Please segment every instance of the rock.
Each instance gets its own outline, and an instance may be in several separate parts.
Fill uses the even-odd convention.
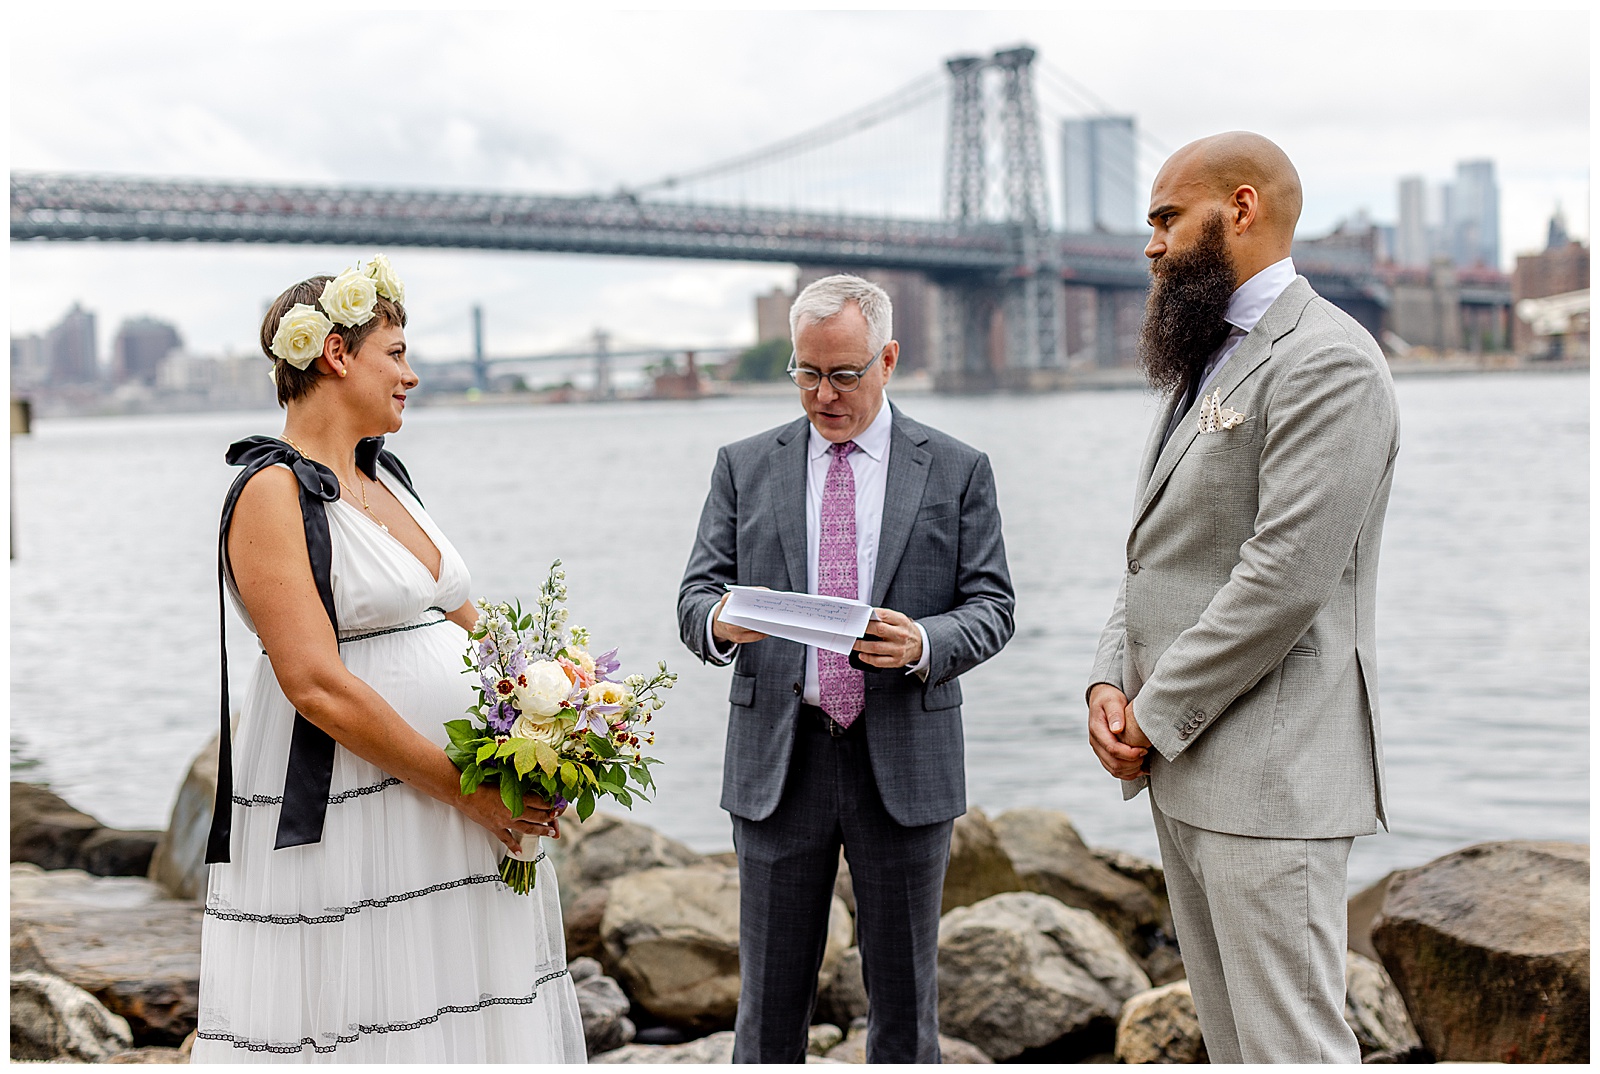
[[[975,807],[954,821],[949,862],[943,886],[941,916],[957,907],[970,905],[998,893],[1023,890],[1024,886],[1001,844],[997,832],[984,812]]]
[[[74,808],[44,786],[14,782],[11,786],[10,807],[11,862],[31,862],[45,869],[60,869],[76,867],[78,849],[88,837],[104,827],[98,820]]]
[[[700,863],[704,857],[685,845],[641,824],[612,814],[596,813],[586,822],[578,824],[563,821],[561,839],[547,841],[546,845],[556,864],[563,911],[584,891],[620,876],[665,866],[683,866]]]
[[[635,1026],[627,1016],[632,1005],[616,981],[602,973],[600,963],[589,956],[569,960],[568,966],[576,991],[584,1030],[587,1052],[590,1056],[624,1046],[635,1038]]]
[[[1482,844],[1451,853],[1419,868],[1395,873],[1372,933],[1373,943],[1403,999],[1425,1048],[1440,1061],[1588,1063],[1590,1052],[1589,846],[1575,843],[1511,841]]]
[[[1380,964],[1352,950],[1347,952],[1345,1020],[1355,1034],[1364,1059],[1376,1053],[1405,1055],[1421,1048],[1421,1042],[1398,991]]]
[[[1110,1029],[1127,998],[1150,987],[1150,981],[1110,929],[1087,911],[1066,906],[1051,897],[1028,891],[998,894],[972,906],[956,909],[942,919],[939,932],[939,1007],[941,1027],[1001,1061],[1059,1042],[1072,1035]]]
[[[1049,810],[1026,808],[1007,811],[994,820],[994,827],[1026,890],[1051,896],[1068,906],[1087,910],[1111,928],[1134,955],[1144,958],[1161,945],[1156,932],[1171,932],[1164,926],[1165,908],[1144,884],[1114,870],[1089,850],[1066,815]]]
[[[1208,1059],[1188,981],[1181,980],[1132,996],[1124,1006],[1116,1029],[1115,1061],[1123,1063],[1207,1063]]]
[[[162,885],[173,897],[204,901],[207,881],[207,869],[204,858],[214,807],[217,780],[219,737],[215,734],[194,759],[181,785],[170,817],[168,828],[156,845],[149,864],[148,878]]]
[[[853,880],[848,862],[845,858],[841,849],[840,860],[836,874],[834,888],[834,894],[842,900],[854,920],[856,913],[856,905],[853,887]]]
[[[1372,943],[1371,931],[1395,873],[1391,872],[1381,879],[1350,898],[1347,904],[1347,944],[1348,948],[1375,962],[1380,959]]]
[[[739,994],[739,890],[737,869],[702,865],[679,868],[657,868],[612,879],[601,931],[608,964],[638,1005],[659,1020],[694,1032],[732,1026]],[[851,922],[842,902],[834,900],[818,988],[826,988],[851,937]]]
[[[178,1045],[197,1025],[201,907],[190,901],[174,899],[151,880],[129,877],[96,878],[77,870],[47,872],[32,865],[18,863],[10,868],[12,932],[25,927],[42,958],[62,977],[94,995],[110,1011],[128,1020],[136,1045]]]
[[[600,929],[608,899],[608,889],[604,884],[588,889],[578,894],[563,912],[563,921],[569,960],[586,957],[596,959],[604,959],[604,949],[600,935]]]
[[[867,1027],[862,1024],[853,1026],[844,1040],[827,1051],[824,1057],[831,1061],[852,1064],[866,1064]],[[978,1048],[968,1042],[940,1034],[939,1041],[942,1062],[948,1064],[992,1063],[993,1061]]]
[[[732,1062],[735,1033],[725,1030],[700,1039],[677,1045],[652,1045],[630,1044],[618,1049],[590,1057],[590,1062],[598,1064],[728,1064]]]
[[[12,972],[10,981],[11,1053],[12,1060],[47,1060],[59,1058],[80,1062],[100,1062],[131,1047],[134,1038],[126,1020],[108,1011],[92,994],[57,976],[33,971]]]
[[[807,1051],[809,1055],[823,1055],[845,1039],[845,1033],[836,1025],[825,1023],[819,1023],[811,1026],[808,1032],[808,1044]]]
[[[1115,848],[1093,848],[1091,852],[1095,858],[1117,873],[1138,883],[1164,904],[1167,898],[1163,866],[1158,863]]]
[[[826,988],[820,990],[815,1016],[841,1026],[850,1026],[857,1018],[864,1018],[868,1012],[868,1001],[864,983],[860,950],[853,946],[843,952],[831,980]]]
[[[165,833],[156,831],[122,830],[103,828],[88,837],[80,847],[74,867],[98,876],[129,876],[144,877],[148,874],[155,849]]]
[[[114,1064],[137,1063],[170,1064],[182,1064],[190,1061],[187,1053],[175,1048],[147,1047],[122,1052],[107,1058],[105,1062]]]
[[[55,975],[55,970],[48,963],[40,951],[30,929],[26,926],[13,923],[10,940],[10,958],[9,963],[11,972],[33,971]]]

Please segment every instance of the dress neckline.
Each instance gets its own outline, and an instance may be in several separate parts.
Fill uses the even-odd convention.
[[[439,565],[437,574],[426,565],[414,551],[389,530],[370,517],[361,509],[344,499],[342,495],[335,502],[343,506],[363,523],[395,543],[402,551],[425,572],[436,587],[442,582],[445,564],[444,550],[440,543],[423,523],[401,500],[395,489],[384,481],[380,467],[377,479],[390,491],[402,509],[434,547],[439,556]]]

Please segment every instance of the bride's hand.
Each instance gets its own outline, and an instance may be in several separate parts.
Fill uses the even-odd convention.
[[[527,834],[544,835],[559,838],[558,818],[563,810],[555,810],[541,797],[530,795],[525,797],[523,812],[519,817],[513,819],[501,798],[497,787],[481,786],[472,795],[458,796],[454,804],[475,823],[489,831],[510,850],[517,850],[520,846],[520,837]]]

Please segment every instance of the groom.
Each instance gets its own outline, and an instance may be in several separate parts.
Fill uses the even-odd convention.
[[[816,281],[798,295],[789,315],[795,354],[790,366],[805,417],[720,449],[677,604],[681,637],[700,659],[722,665],[734,659],[721,805],[732,814],[741,885],[741,988],[734,1059],[738,1062],[804,1062],[840,847],[849,861],[857,910],[856,927],[870,1009],[866,1054],[868,1062],[938,1062],[937,931],[953,819],[966,811],[959,675],[999,652],[1012,633],[1013,600],[989,460],[981,452],[908,418],[888,403],[884,391],[898,359],[888,295],[860,277],[837,275]],[[730,583],[861,599],[877,607],[877,618],[850,658],[735,627],[718,619]]]
[[[1298,175],[1280,148],[1258,135],[1235,132],[1191,143],[1168,160],[1155,179],[1150,205],[1152,290],[1141,340],[1141,359],[1151,384],[1167,397],[1145,447],[1120,593],[1101,639],[1088,695],[1090,742],[1106,770],[1123,779],[1126,798],[1148,785],[1177,935],[1211,1062],[1360,1062],[1358,1044],[1345,1022],[1346,867],[1353,836],[1372,833],[1383,814],[1374,627],[1377,559],[1398,442],[1397,406],[1386,361],[1368,333],[1297,277],[1289,253],[1302,198]]]

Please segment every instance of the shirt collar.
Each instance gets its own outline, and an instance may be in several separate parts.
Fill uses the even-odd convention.
[[[856,447],[876,462],[881,462],[888,447],[892,428],[892,412],[886,393],[877,414],[867,428],[854,439]],[[823,456],[832,445],[808,422],[809,434],[808,457],[813,460]]]
[[[1263,269],[1239,286],[1231,296],[1223,319],[1247,333],[1252,330],[1267,310],[1295,279],[1296,271],[1291,258],[1287,257]]]

